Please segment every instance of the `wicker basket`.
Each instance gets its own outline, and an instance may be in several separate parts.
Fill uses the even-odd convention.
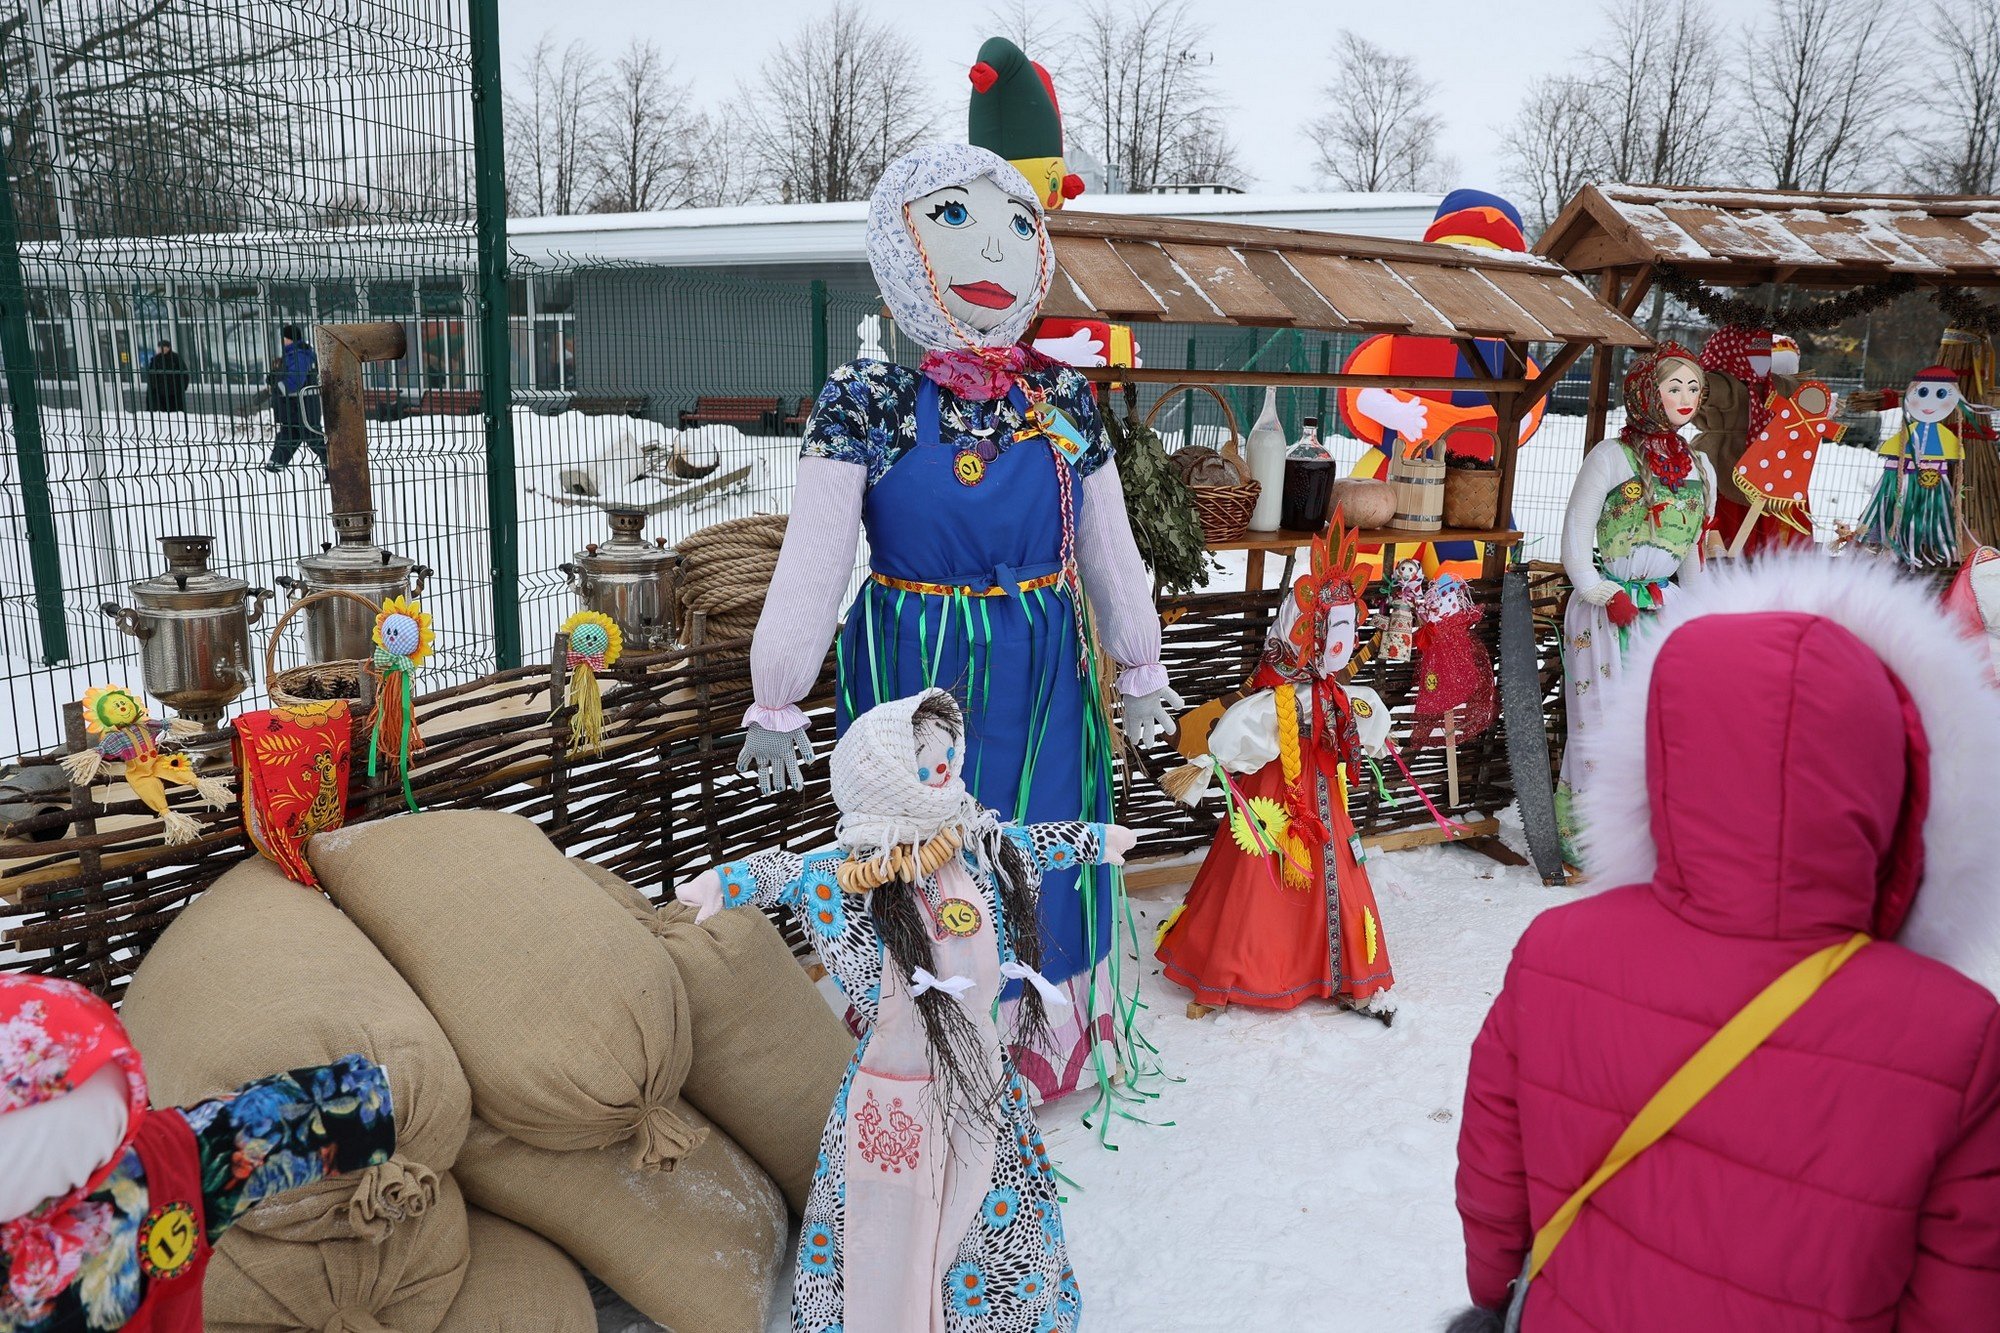
[[[374,693],[372,687],[373,671],[366,661],[346,660],[307,664],[279,671],[276,666],[276,650],[282,628],[304,607],[328,598],[345,598],[367,607],[373,616],[379,609],[376,604],[357,594],[338,590],[323,590],[295,600],[272,627],[265,651],[265,676],[267,692],[274,708],[304,708],[342,698],[348,701],[357,722],[372,711]]]
[[[1260,485],[1253,480],[1245,480],[1236,485],[1190,485],[1194,506],[1206,540],[1211,546],[1240,539],[1249,529],[1249,521],[1260,492]],[[1221,394],[1210,386],[1182,384],[1170,387],[1150,408],[1144,422],[1149,428],[1164,405],[1181,393],[1198,391],[1208,394],[1221,409],[1230,437],[1219,454],[1234,465],[1240,477],[1247,477],[1247,468],[1241,449],[1241,435],[1235,414]]]
[[[1439,531],[1443,524],[1445,466],[1440,440],[1419,446],[1414,456],[1399,446],[1393,451],[1388,477],[1396,488],[1396,511],[1390,527],[1402,531],[1428,533]]]
[[[1443,507],[1443,526],[1454,529],[1485,530],[1497,526],[1500,489],[1497,434],[1489,428],[1460,425],[1445,433],[1446,468]],[[1452,436],[1463,433],[1485,435],[1493,440],[1495,465],[1492,469],[1459,468],[1450,466],[1448,443]]]

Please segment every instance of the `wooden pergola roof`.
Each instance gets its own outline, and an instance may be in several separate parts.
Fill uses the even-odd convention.
[[[1441,245],[1252,226],[1062,211],[1047,217],[1059,269],[1042,313],[1055,317],[1103,319],[1127,323],[1167,322],[1502,340],[1646,346],[1647,336],[1556,264],[1530,256]]]
[[[1643,185],[1586,185],[1543,234],[1535,252],[1579,273],[1638,271],[1666,262],[1706,282],[1734,287],[1773,282],[1804,286],[1850,286],[1905,275],[1934,286],[2000,286],[2000,199],[1962,196],[1843,194],[1677,188]]]

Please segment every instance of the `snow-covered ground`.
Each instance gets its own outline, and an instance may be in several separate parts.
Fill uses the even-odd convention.
[[[1079,1184],[1065,1204],[1065,1219],[1090,1326],[1105,1330],[1254,1330],[1269,1333],[1348,1327],[1420,1333],[1465,1303],[1460,1235],[1451,1191],[1467,1054],[1520,933],[1536,912],[1575,895],[1463,849],[1438,847],[1370,856],[1370,865],[1402,1005],[1391,1028],[1318,1002],[1282,1014],[1230,1009],[1196,1021],[1185,1018],[1186,992],[1164,980],[1148,951],[1142,993],[1150,1006],[1148,1030],[1179,1082],[1166,1085],[1154,1107],[1171,1128],[1118,1123],[1114,1153],[1100,1149],[1076,1099],[1042,1109],[1041,1120],[1061,1170]],[[1143,941],[1179,899],[1138,902]]]

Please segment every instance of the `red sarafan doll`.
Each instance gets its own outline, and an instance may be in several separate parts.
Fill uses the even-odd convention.
[[[330,1176],[386,1162],[396,1142],[387,1074],[360,1055],[251,1082],[232,1094],[184,1108],[149,1108],[142,1060],[108,1003],[72,982],[22,974],[0,975],[0,1329],[8,1333],[97,1333],[117,1329],[201,1333],[202,1281],[213,1242],[258,1201]]]
[[[1224,790],[1231,812],[1192,883],[1186,901],[1162,930],[1156,951],[1167,977],[1191,992],[1198,1006],[1290,1009],[1312,999],[1326,999],[1389,1023],[1394,1010],[1391,964],[1361,841],[1347,812],[1347,774],[1355,764],[1386,749],[1390,711],[1375,691],[1342,679],[1357,646],[1362,615],[1354,539],[1337,517],[1312,546],[1310,567],[1281,604],[1257,672],[1209,730],[1202,766]],[[1179,793],[1191,805],[1208,787],[1203,782]]]

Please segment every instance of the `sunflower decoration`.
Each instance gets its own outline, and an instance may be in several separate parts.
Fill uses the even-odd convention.
[[[599,611],[583,610],[573,615],[559,627],[558,633],[568,637],[566,660],[569,674],[565,703],[572,708],[570,754],[602,752],[603,736],[602,692],[596,675],[616,663],[623,653],[622,633],[615,620]]]
[[[417,808],[411,783],[410,765],[411,753],[423,751],[424,742],[415,725],[413,684],[414,670],[432,654],[434,647],[433,623],[416,598],[394,596],[382,602],[374,626],[372,664],[378,680],[376,707],[369,752],[368,775],[374,778],[387,750],[387,764],[399,774],[407,806],[414,812]]]
[[[1289,817],[1281,803],[1266,797],[1253,797],[1231,813],[1229,822],[1232,835],[1238,846],[1248,855],[1263,856],[1272,854],[1281,844],[1289,823]]]
[[[81,702],[86,732],[92,740],[90,748],[63,756],[61,763],[72,781],[87,787],[105,776],[110,764],[123,765],[123,778],[133,793],[163,820],[168,845],[188,843],[199,836],[200,826],[191,815],[171,809],[166,792],[168,784],[192,788],[214,810],[226,809],[231,797],[228,779],[198,775],[186,753],[167,748],[201,731],[199,724],[179,719],[168,725],[153,720],[142,699],[125,687],[113,685],[89,689]]]

